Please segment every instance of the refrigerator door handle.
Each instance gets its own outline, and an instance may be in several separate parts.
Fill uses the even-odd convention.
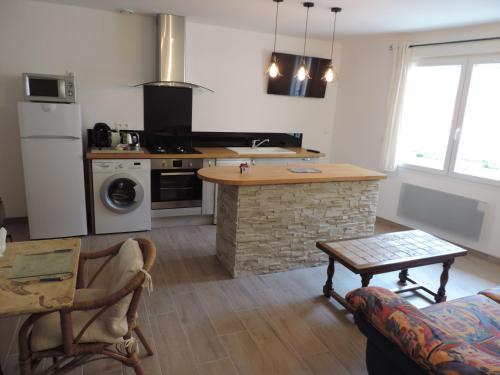
[[[21,139],[52,139],[71,140],[78,140],[82,139],[80,137],[72,136],[45,136],[41,135],[39,136],[33,136],[21,137]]]

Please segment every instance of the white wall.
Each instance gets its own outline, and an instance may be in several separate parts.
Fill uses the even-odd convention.
[[[110,12],[21,0],[1,0],[0,5],[0,194],[4,201],[8,217],[26,216],[22,165],[19,141],[16,102],[22,99],[21,72],[64,74],[67,70],[75,73],[77,82],[77,100],[81,103],[84,128],[93,126],[95,122],[127,122],[132,127],[142,128],[142,89],[128,86],[143,81],[151,76],[153,69],[153,24],[150,16],[125,16]]]
[[[16,109],[16,102],[22,99],[21,72],[54,73],[74,72],[77,79],[77,99],[82,105],[84,129],[92,127],[96,122],[127,123],[132,129],[143,129],[142,89],[129,87],[134,84],[152,80],[154,75],[154,17],[135,15],[122,15],[112,12],[23,0],[0,0],[0,194],[6,206],[8,217],[26,216],[26,211]],[[270,96],[265,93],[266,81],[264,73],[271,50],[273,35],[198,24],[187,21],[187,79],[214,89],[215,93],[195,93],[193,113],[193,129],[197,131],[227,131],[304,132],[304,146],[324,151],[329,155],[331,148],[336,89],[334,84],[329,86],[325,100]],[[302,46],[301,38],[278,37],[278,51],[300,53]],[[310,41],[307,54],[323,57],[329,57],[329,43],[325,41]]]
[[[187,29],[187,77],[190,81],[202,84],[214,90],[214,94],[197,92],[194,97],[193,112],[193,131],[296,132],[304,133],[304,147],[322,150],[330,158],[337,84],[328,84],[325,99],[287,97],[267,94],[267,79],[264,73],[272,51],[273,35],[199,24],[189,23]],[[279,36],[277,49],[281,52],[292,53],[300,53],[304,39]],[[329,57],[330,45],[329,41],[309,41],[307,54],[322,57]],[[335,50],[336,69],[340,69],[340,43]]]
[[[339,91],[335,121],[333,151],[333,159],[337,162],[349,162],[375,169],[380,169],[385,123],[387,96],[392,66],[392,54],[389,50],[390,44],[405,40],[414,43],[422,43],[466,39],[500,35],[500,24],[477,27],[447,30],[406,35],[387,35],[347,39],[343,39],[342,60],[342,75],[339,84]],[[379,216],[393,221],[427,230],[464,245],[495,256],[500,257],[500,188],[489,185],[400,168],[397,172],[390,174],[388,180],[382,183],[378,212]],[[397,216],[397,208],[401,184],[406,182],[488,202],[488,208],[480,240],[476,242],[471,241],[405,220]]]

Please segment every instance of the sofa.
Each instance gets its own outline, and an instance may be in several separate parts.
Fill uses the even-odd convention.
[[[483,291],[475,295],[418,309],[403,298],[387,289],[376,287],[367,287],[353,290],[345,297],[353,309],[355,321],[362,333],[367,337],[366,364],[370,375],[389,374],[419,375],[424,374],[500,374],[500,287]]]

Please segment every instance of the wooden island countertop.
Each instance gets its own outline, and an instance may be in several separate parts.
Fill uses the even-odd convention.
[[[241,174],[238,167],[233,166],[204,168],[197,171],[200,179],[207,181],[224,185],[245,186],[267,185],[296,184],[327,182],[356,181],[383,180],[388,176],[381,173],[366,169],[350,164],[332,164],[311,163],[307,164],[302,164],[282,166],[277,165],[257,166],[252,166],[248,173]],[[321,173],[293,173],[288,169],[299,166],[321,170]]]

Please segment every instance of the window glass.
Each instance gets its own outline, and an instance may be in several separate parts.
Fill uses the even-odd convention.
[[[403,107],[402,120],[402,130],[400,144],[398,148],[399,158],[402,163],[440,170],[444,169],[448,145],[455,107],[462,66],[458,65],[438,65],[434,66],[413,66],[409,72]]]
[[[473,64],[472,72],[459,145],[456,159],[455,172],[468,175],[496,180],[500,181],[500,63]]]

